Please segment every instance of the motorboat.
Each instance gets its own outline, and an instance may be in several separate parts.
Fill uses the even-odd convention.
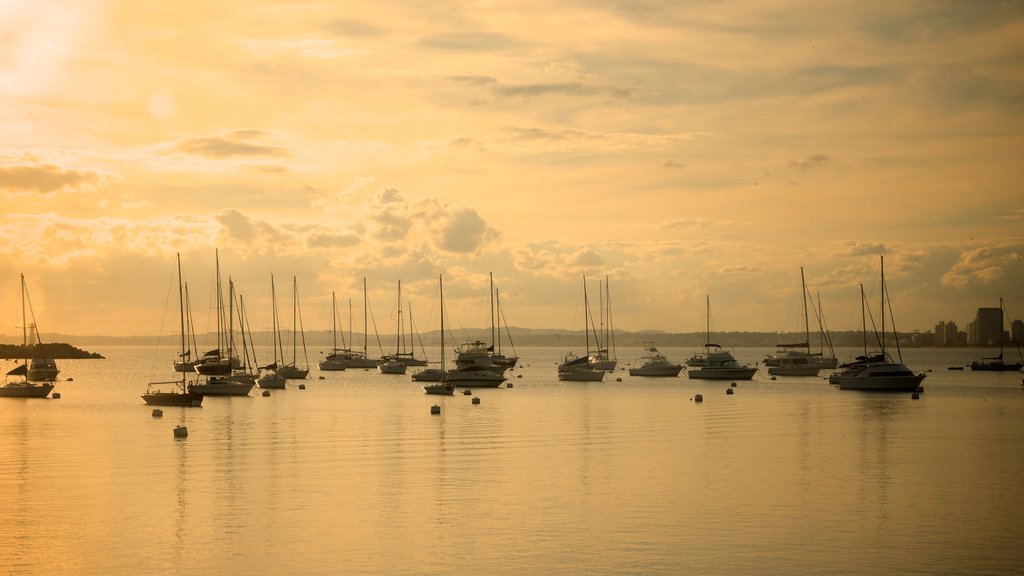
[[[628,372],[630,376],[667,377],[676,377],[683,368],[682,365],[671,362],[650,343],[644,347],[644,354],[634,362],[634,367],[629,368]]]

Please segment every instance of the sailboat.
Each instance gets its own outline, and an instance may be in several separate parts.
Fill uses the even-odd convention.
[[[407,364],[402,361],[400,356],[402,353],[402,342],[404,334],[404,329],[402,323],[401,288],[401,282],[399,279],[398,284],[398,300],[397,317],[396,340],[396,349],[394,354],[382,356],[377,363],[377,369],[382,374],[386,374],[397,375],[406,373]]]
[[[375,368],[378,360],[368,357],[368,301],[366,285],[366,279],[364,276],[363,281],[364,310],[363,313],[364,322],[363,333],[363,344],[362,351],[349,350],[345,351],[346,355],[345,362],[347,368]],[[350,327],[349,331],[350,335],[349,342],[353,341],[353,336],[351,326],[351,301],[349,315]]]
[[[1003,299],[1000,296],[1000,316],[999,339],[999,352],[998,356],[980,359],[972,362],[970,366],[973,371],[1019,371],[1024,366],[1024,362],[1014,362],[1008,363],[1004,361],[1004,335],[1003,331],[1004,325],[1004,317],[1008,316],[1005,310]],[[1018,346],[1017,350],[1019,358],[1024,361],[1020,348]]]
[[[173,363],[173,367],[174,371],[191,373],[195,372],[195,365],[201,361],[197,354],[192,353],[194,350],[198,350],[195,340],[195,331],[192,323],[192,319],[189,294],[187,284],[185,287],[185,305],[187,321],[186,328],[187,333],[186,338],[186,348],[184,352],[178,354],[177,358]]]
[[[219,250],[215,256],[216,266],[216,284],[215,301],[217,336],[217,348],[206,352],[203,356],[194,366],[195,371],[204,376],[225,376],[230,374],[234,366],[233,352],[225,324],[224,311],[224,305],[219,264]]]
[[[603,296],[599,296],[599,314],[601,321],[600,338],[596,341],[598,349],[588,354],[588,360],[594,369],[609,371],[615,371],[617,360],[614,355],[614,347],[610,297],[610,289],[608,283],[608,279],[606,275]],[[609,355],[609,347],[613,352]]]
[[[335,293],[332,291],[332,350],[324,359],[318,363],[318,368],[322,371],[344,371],[347,365],[347,359],[342,353],[349,351],[347,348],[341,350],[337,346],[337,310]]]
[[[801,267],[801,277],[803,308],[803,317],[805,325],[805,338],[803,342],[794,344],[778,344],[777,346],[781,351],[775,355],[771,364],[767,358],[765,364],[769,366],[768,375],[797,376],[817,376],[820,370],[819,363],[810,351],[809,320],[807,309],[807,294],[803,267]]]
[[[242,364],[234,349],[234,307],[235,295],[233,282],[229,276],[229,294],[227,339],[226,340],[229,352],[228,362],[232,367],[227,375],[210,375],[205,382],[199,382],[192,385],[192,390],[210,396],[247,396],[256,384],[255,376]],[[243,350],[245,347],[245,340],[243,331]],[[233,367],[237,364],[237,368]]]
[[[493,275],[489,273],[490,283],[490,327],[491,335],[490,344],[478,340],[468,341],[461,344],[456,352],[455,365],[458,370],[486,370],[491,371],[502,376],[508,368],[514,367],[518,360],[518,356],[507,357],[500,352],[500,328],[496,323],[496,312],[500,321],[500,305],[496,305],[496,292],[493,286]]]
[[[838,385],[840,389],[872,391],[916,391],[926,374],[915,374],[903,364],[898,338],[896,342],[899,360],[895,361],[886,353],[885,322],[885,307],[892,304],[888,301],[884,272],[884,256],[882,256],[880,269],[881,285],[881,324],[880,353],[868,356],[865,304],[863,285],[861,285],[862,329],[864,337],[864,355],[857,358],[854,362],[840,366],[840,371],[830,376],[830,381]],[[895,334],[895,325],[893,321],[893,330]]]
[[[297,280],[293,275],[293,315],[292,346],[293,356],[291,362],[279,366],[276,373],[286,379],[305,379],[309,372],[305,346],[304,333],[301,329],[301,315],[299,307],[297,284]],[[302,344],[307,368],[302,368],[298,367],[297,362],[297,351],[299,334],[301,334]]]
[[[25,357],[21,363],[6,373],[5,382],[0,388],[0,397],[37,398],[46,398],[54,387],[53,380],[57,374],[53,373],[54,378],[44,381],[34,381],[29,378],[29,357],[30,350],[28,333],[29,329],[26,316],[26,286],[23,273],[21,279],[22,305],[23,349]],[[33,317],[32,330],[37,331]],[[39,334],[36,332],[36,340]],[[13,382],[10,377],[14,377]]]
[[[272,345],[274,358],[272,363],[266,366],[258,367],[259,375],[257,382],[257,386],[264,389],[272,388],[279,389],[285,388],[286,384],[286,380],[284,376],[278,373],[280,367],[280,362],[283,362],[283,346],[280,333],[278,310],[276,302],[276,291],[273,274],[271,274],[272,298]]]
[[[605,374],[604,370],[595,369],[590,362],[590,332],[589,319],[590,315],[589,302],[587,295],[586,279],[584,275],[583,280],[585,328],[584,326],[586,354],[580,357],[570,352],[563,357],[563,361],[558,367],[558,379],[562,381],[602,381]]]
[[[158,406],[172,406],[195,407],[201,406],[204,396],[201,392],[191,391],[187,379],[189,373],[181,372],[181,381],[174,381],[152,382],[147,385],[147,392],[141,395],[146,404]],[[182,355],[186,350],[186,318],[184,292],[180,261],[180,254],[177,254],[177,268],[179,284],[179,306],[180,316],[181,350]]]
[[[446,372],[445,365],[445,346],[444,309],[442,275],[439,275],[440,315],[440,368],[427,368],[412,375],[412,380],[416,381],[431,382],[422,386],[423,391],[428,394],[443,395],[451,395],[454,393],[455,385],[445,381]]]
[[[687,371],[687,378],[692,379],[740,380],[751,380],[757,368],[740,364],[730,352],[723,349],[718,345],[710,342],[710,302],[709,295],[706,299],[707,325],[705,352],[701,358],[701,363],[697,365],[692,365],[688,359],[687,364],[694,368]],[[690,359],[696,359],[696,355]]]

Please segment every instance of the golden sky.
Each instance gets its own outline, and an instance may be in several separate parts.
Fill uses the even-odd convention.
[[[377,321],[391,314],[398,279],[417,312],[428,316],[443,272],[449,315],[462,326],[487,325],[487,272],[493,272],[510,325],[577,330],[581,277],[610,278],[616,328],[702,331],[706,294],[718,330],[799,330],[801,265],[836,329],[859,328],[858,282],[877,292],[878,254],[883,252],[899,329],[930,329],[939,320],[969,321],[978,306],[995,306],[1002,295],[1012,316],[1024,317],[1024,65],[1024,3],[1019,1],[791,2],[740,1],[531,2],[196,2],[0,1],[0,242],[2,335],[20,333],[19,273],[25,273],[37,321],[45,333],[151,335],[160,328],[176,252],[180,252],[200,328],[214,277],[214,250],[219,249],[223,276],[231,275],[258,324],[269,324],[270,273],[289,300],[290,277],[297,276],[306,329],[330,328],[330,292],[361,302],[361,278],[366,276]]]

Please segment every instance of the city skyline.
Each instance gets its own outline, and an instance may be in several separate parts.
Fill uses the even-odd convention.
[[[207,322],[217,249],[225,283],[231,274],[255,321],[269,324],[271,272],[282,285],[296,275],[307,329],[329,329],[331,293],[360,307],[364,276],[377,319],[391,315],[399,279],[423,326],[429,326],[437,274],[444,274],[448,315],[465,326],[487,325],[488,274],[493,272],[509,324],[533,328],[580,328],[581,277],[609,281],[616,328],[691,332],[703,329],[708,296],[715,330],[792,331],[803,327],[800,268],[834,330],[860,329],[859,283],[877,308],[879,255],[883,253],[897,329],[931,331],[940,318],[964,322],[1002,297],[1011,316],[1024,314],[1024,202],[1019,193],[1024,130],[1018,59],[1024,8],[1018,3],[907,2],[890,5],[734,2],[472,5],[450,7],[393,2],[362,7],[312,3],[127,3],[92,0],[68,5],[56,2],[18,3],[0,8],[0,34],[7,50],[0,67],[0,195],[6,206],[0,229],[0,332],[14,333],[21,320],[18,274],[24,272],[42,334],[129,335],[156,333],[164,316],[176,252],[181,254],[198,327]]]

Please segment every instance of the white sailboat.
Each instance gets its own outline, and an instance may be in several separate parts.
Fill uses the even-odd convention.
[[[740,364],[730,352],[723,349],[717,344],[711,343],[710,330],[710,298],[706,296],[706,315],[707,321],[705,352],[701,355],[695,355],[686,363],[694,369],[687,370],[687,378],[692,379],[737,380],[751,380],[757,369],[752,367]],[[691,360],[696,363],[691,365]]]
[[[809,321],[807,310],[807,293],[803,266],[801,268],[801,279],[803,306],[803,317],[805,325],[805,338],[803,342],[794,344],[778,344],[780,351],[775,355],[773,364],[766,359],[765,364],[769,366],[768,375],[795,376],[817,376],[820,370],[817,358],[813,357],[810,350]]]
[[[337,346],[337,311],[335,294],[332,290],[332,350],[325,358],[318,363],[318,368],[322,371],[344,371],[347,366],[347,359],[344,353],[350,351],[346,348],[340,349]]]
[[[208,376],[206,381],[193,384],[191,390],[210,396],[247,396],[256,384],[256,378],[238,356],[234,347],[234,309],[235,295],[233,282],[229,276],[229,295],[227,333],[228,359],[232,367],[227,375]],[[243,348],[245,347],[244,330],[243,332]]]
[[[406,373],[407,365],[401,361],[400,356],[402,352],[402,342],[404,334],[402,323],[401,288],[401,282],[399,279],[398,284],[398,292],[396,334],[396,348],[394,354],[382,356],[377,363],[377,369],[381,374],[398,375]]]
[[[617,365],[617,360],[615,356],[610,297],[610,289],[606,275],[603,294],[599,290],[599,305],[600,329],[595,335],[598,349],[588,354],[588,360],[594,369],[609,371],[614,371]]]
[[[276,291],[273,274],[271,274],[272,298],[272,346],[274,358],[272,363],[266,366],[258,367],[259,375],[257,382],[258,387],[266,389],[270,388],[281,389],[286,388],[286,379],[283,375],[278,373],[280,366],[279,362],[283,362],[283,345],[280,332],[278,310],[276,302]]]
[[[26,311],[27,290],[24,276],[22,273],[21,280],[22,305],[23,351],[24,357],[22,363],[7,372],[4,383],[0,388],[0,397],[33,398],[46,398],[54,387],[53,381],[56,376],[56,366],[52,359],[48,360],[53,364],[52,377],[44,380],[32,380],[29,376],[29,369],[30,342],[28,334],[30,326],[27,322]],[[38,334],[33,314],[33,321],[31,325],[31,329],[35,334],[38,341]]]
[[[440,321],[440,368],[427,368],[412,375],[413,381],[431,382],[422,386],[423,391],[428,394],[443,395],[451,395],[454,393],[455,385],[445,380],[446,375],[445,362],[445,340],[443,287],[442,276],[439,275]]]
[[[292,360],[278,367],[277,374],[286,379],[305,379],[309,371],[304,336],[304,331],[301,325],[301,316],[297,286],[297,279],[293,275],[293,311],[292,334]],[[300,335],[301,335],[305,364],[305,368],[299,367],[297,363],[297,352]]]

